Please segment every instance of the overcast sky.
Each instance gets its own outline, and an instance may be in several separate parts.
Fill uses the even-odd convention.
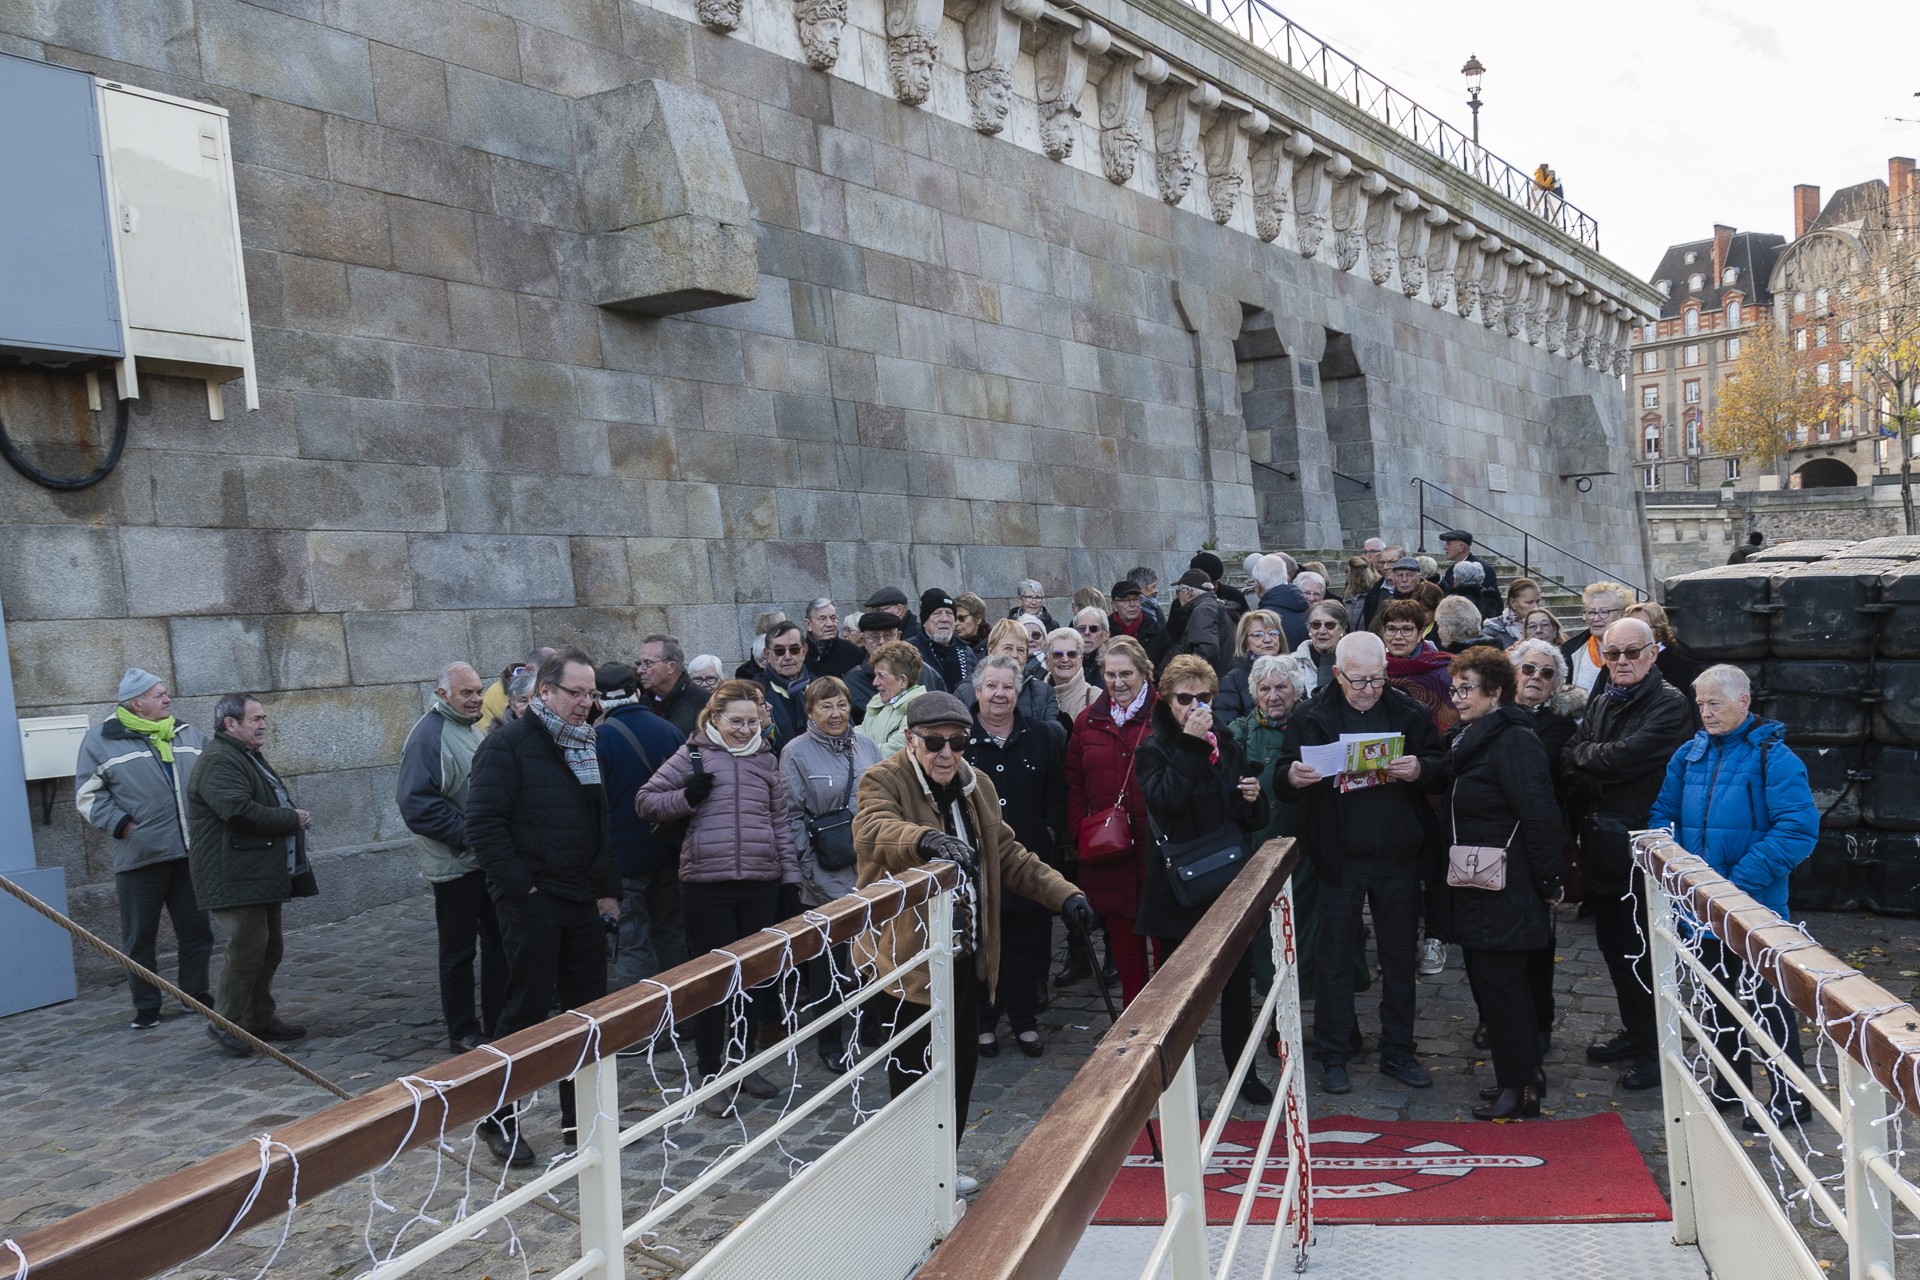
[[[1714,222],[1792,236],[1792,186],[1819,184],[1823,200],[1841,187],[1886,174],[1888,156],[1920,154],[1920,126],[1887,117],[1920,118],[1920,3],[1909,0],[1837,0],[1789,5],[1774,0],[1624,0],[1578,6],[1516,0],[1444,5],[1427,0],[1268,0],[1274,7],[1390,84],[1465,130],[1471,121],[1460,66],[1474,53],[1487,68],[1482,90],[1481,140],[1491,151],[1528,172],[1544,159],[1557,170],[1569,200],[1599,220],[1602,251],[1642,279],[1650,275],[1668,244],[1710,237]]]

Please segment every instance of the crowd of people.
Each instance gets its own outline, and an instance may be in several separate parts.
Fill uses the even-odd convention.
[[[1817,822],[1804,768],[1752,705],[1743,671],[1691,663],[1660,607],[1604,581],[1582,593],[1585,628],[1566,635],[1528,577],[1501,585],[1464,530],[1447,531],[1442,561],[1372,538],[1342,576],[1279,552],[1248,555],[1239,587],[1213,552],[1195,554],[1163,599],[1155,568],[1054,599],[1034,580],[1012,583],[1004,618],[978,594],[880,588],[844,619],[832,599],[761,617],[745,663],[733,670],[661,633],[600,664],[579,649],[537,649],[486,680],[469,661],[449,661],[403,750],[395,796],[433,891],[447,1043],[458,1053],[528,1026],[626,986],[910,866],[951,860],[971,885],[956,916],[956,1093],[963,1118],[979,1057],[1047,1052],[1038,1017],[1053,987],[1096,979],[1131,1001],[1185,939],[1248,853],[1275,835],[1296,838],[1306,853],[1293,877],[1299,959],[1321,1089],[1342,1095],[1371,1035],[1377,1069],[1415,1089],[1432,1084],[1415,1039],[1419,978],[1442,975],[1457,944],[1494,1069],[1476,1117],[1538,1115],[1554,1018],[1553,950],[1563,902],[1590,916],[1618,1001],[1622,1030],[1586,1049],[1590,1060],[1623,1064],[1626,1089],[1658,1085],[1644,887],[1632,866],[1627,833],[1660,822],[1761,902],[1785,913],[1787,875],[1811,851]],[[160,913],[172,914],[183,989],[208,994],[213,915],[226,939],[216,1009],[255,1037],[297,1039],[272,997],[285,900],[317,889],[304,842],[311,821],[265,759],[266,708],[251,694],[222,699],[211,739],[172,719],[166,682],[135,668],[81,751],[77,803],[84,818],[112,837],[127,952],[151,967]],[[1237,959],[1220,1004],[1221,1051],[1231,1065],[1254,1034],[1253,1009],[1274,972],[1264,936]],[[749,1042],[782,1034],[772,995],[756,992],[744,1041],[709,1010],[688,1027],[702,1078],[724,1072]],[[886,970],[918,949],[925,916],[907,917],[816,962],[807,980],[821,994],[857,960]],[[511,1106],[482,1124],[489,1148],[512,1165],[535,1159]],[[777,1088],[752,1072],[701,1105],[714,1117]],[[891,1056],[889,1083],[900,1091],[925,1071],[925,1033]],[[815,1037],[822,1062],[844,1071],[852,1048],[843,1018]],[[1755,1016],[1798,1054],[1785,1004],[1760,994]],[[896,1019],[928,1003],[924,971],[894,984]],[[133,983],[134,1028],[158,1023],[161,993]],[[1365,1027],[1356,997],[1378,979],[1378,1018]],[[210,1025],[221,1050],[245,1057],[248,1041]],[[1257,1070],[1240,1087],[1247,1102],[1272,1100]],[[1732,1030],[1723,1049],[1746,1069],[1755,1057]],[[1066,962],[1053,974],[1056,917],[1066,921]],[[1786,1116],[1807,1104],[1776,1086],[1772,1106]],[[575,1099],[561,1088],[561,1131],[572,1136]]]

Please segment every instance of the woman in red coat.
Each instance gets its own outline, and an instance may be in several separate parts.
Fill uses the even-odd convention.
[[[1152,842],[1146,807],[1133,768],[1134,752],[1151,731],[1152,712],[1157,696],[1152,685],[1152,666],[1143,647],[1131,637],[1116,636],[1102,650],[1102,677],[1106,689],[1077,717],[1067,750],[1068,831],[1078,836],[1082,820],[1122,803],[1130,824],[1132,849],[1101,862],[1078,861],[1075,880],[1105,923],[1111,955],[1119,974],[1124,999],[1131,1001],[1148,979],[1147,943],[1133,928],[1140,903],[1145,851]]]

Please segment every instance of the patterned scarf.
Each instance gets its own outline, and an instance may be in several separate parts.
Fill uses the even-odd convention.
[[[174,753],[171,744],[176,728],[176,720],[171,716],[159,721],[151,721],[140,717],[124,706],[119,706],[114,713],[120,724],[132,732],[148,739],[163,762],[169,766],[174,763]]]
[[[1639,683],[1628,686],[1621,686],[1610,683],[1601,691],[1604,697],[1616,703],[1624,703],[1630,700],[1640,687]]]
[[[600,785],[601,777],[597,754],[595,749],[596,731],[592,725],[573,725],[564,721],[547,707],[542,699],[536,696],[528,704],[528,711],[536,717],[558,746],[568,766],[582,785]]]
[[[1144,681],[1139,691],[1130,704],[1123,709],[1110,699],[1109,713],[1116,727],[1124,727],[1139,711],[1148,699],[1152,690],[1151,684]]]

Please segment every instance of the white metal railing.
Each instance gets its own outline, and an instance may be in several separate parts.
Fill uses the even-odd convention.
[[[1598,222],[1593,217],[1537,183],[1530,173],[1492,153],[1463,131],[1401,93],[1287,17],[1265,0],[1182,0],[1285,65],[1477,181],[1511,203],[1589,248],[1599,250]]]
[[[694,1088],[665,1091],[678,1096],[637,1124],[620,1129],[619,1057],[608,1051],[584,1063],[574,1077],[579,1103],[579,1149],[508,1194],[363,1274],[362,1280],[409,1275],[530,1201],[577,1181],[580,1225],[579,1257],[550,1280],[621,1280],[627,1246],[653,1239],[671,1220],[745,1165],[767,1153],[820,1111],[850,1096],[856,1122],[850,1133],[810,1163],[684,1273],[690,1277],[762,1280],[774,1274],[895,1277],[919,1261],[958,1219],[952,1017],[952,891],[928,899],[927,940],[918,952],[888,972],[865,974],[857,990],[809,1005],[819,1018],[802,1027],[797,1009],[786,1010],[786,1036],[750,1055],[744,1017],[737,1017],[726,1069]],[[751,1133],[741,1119],[742,1141],[680,1186],[669,1186],[665,1176],[644,1180],[623,1176],[621,1151],[635,1144],[664,1139],[709,1097],[732,1096],[748,1074],[764,1068],[791,1071],[797,1049],[831,1019],[850,1018],[850,1068],[801,1102],[794,1101],[767,1127]],[[900,1097],[866,1113],[859,1105],[860,1081],[880,1072],[904,1040],[931,1027],[931,1069]],[[877,1021],[863,1008],[910,971],[927,968],[932,1006],[908,1022],[884,1024],[879,1044],[863,1045],[859,1027]],[[812,1204],[861,1205],[861,1245],[852,1252],[840,1232],[824,1231]],[[641,1209],[629,1220],[628,1203],[637,1188]],[[792,971],[787,966],[773,981],[781,984]]]
[[[1716,1276],[1821,1278],[1833,1261],[1817,1255],[1844,1249],[1849,1280],[1895,1280],[1895,1238],[1910,1238],[1920,1220],[1920,1189],[1902,1170],[1901,1125],[1920,1097],[1920,1014],[1823,948],[1802,928],[1789,925],[1672,841],[1666,830],[1635,833],[1635,859],[1646,876],[1675,1242],[1696,1245]],[[1789,1017],[1811,1021],[1816,1039],[1803,1071],[1755,1013],[1760,983],[1776,988],[1789,1006]],[[1716,1039],[1736,1029],[1772,1082],[1768,1098],[1744,1081]],[[1702,955],[1704,936],[1741,960],[1741,983]],[[1762,1132],[1757,1150],[1730,1125],[1749,1116]],[[1808,1107],[1806,1120],[1772,1099],[1783,1087]],[[1829,1051],[1836,1065],[1830,1076],[1823,1063]]]
[[[1222,1096],[1203,1135],[1200,1129],[1195,1047],[1189,1049],[1159,1103],[1167,1216],[1141,1274],[1143,1280],[1169,1275],[1175,1280],[1203,1280],[1232,1276],[1256,1204],[1263,1198],[1277,1198],[1276,1214],[1260,1276],[1274,1276],[1283,1242],[1289,1244],[1294,1271],[1305,1271],[1312,1232],[1311,1164],[1303,1072],[1305,1064],[1291,881],[1269,909],[1275,976],[1248,1041],[1223,1086]],[[1238,1191],[1239,1203],[1216,1267],[1210,1266],[1206,1227],[1206,1178],[1234,1172],[1216,1161],[1222,1134],[1268,1032],[1279,1034],[1281,1071],[1259,1141]],[[1269,1167],[1286,1170],[1278,1186],[1265,1180]],[[1272,1158],[1276,1136],[1284,1141],[1278,1160]]]

